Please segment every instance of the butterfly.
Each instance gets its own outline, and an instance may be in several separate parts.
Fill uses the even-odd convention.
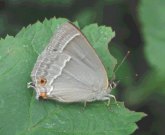
[[[98,100],[101,101],[110,100],[111,97],[115,99],[115,96],[111,95],[110,93],[113,88],[116,87],[116,83],[113,80],[109,83],[106,71],[101,61],[95,51],[86,38],[76,26],[69,22],[67,22],[58,27],[58,28],[52,37],[49,43],[43,51],[38,57],[33,69],[31,73],[32,82],[28,82],[28,88],[33,87],[36,92],[36,100],[40,97],[44,99],[50,99],[65,103],[78,102],[90,102]]]

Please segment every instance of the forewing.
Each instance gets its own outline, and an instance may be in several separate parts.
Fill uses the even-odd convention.
[[[71,73],[75,73],[75,76],[81,76],[82,80],[82,82],[86,82],[86,80],[89,81],[85,78],[89,78],[90,80],[90,73],[92,74],[91,76],[91,80],[93,76],[94,77],[96,81],[95,80],[95,84],[92,83],[92,85],[96,85],[96,87],[99,82],[99,87],[106,88],[108,87],[108,81],[107,74],[103,65],[100,60],[95,51],[89,43],[85,37],[75,26],[68,22],[59,27],[59,28],[55,34],[52,38],[50,43],[49,44],[47,49],[52,51],[53,50],[57,50],[61,52],[69,55],[73,59],[68,63],[72,63],[71,69],[67,69],[71,71]],[[83,75],[78,72],[83,72],[84,71]],[[73,69],[76,72],[72,72]]]

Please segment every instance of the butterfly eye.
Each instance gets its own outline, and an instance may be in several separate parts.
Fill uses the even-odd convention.
[[[46,78],[42,77],[40,79],[39,77],[38,83],[39,85],[44,86],[45,86],[45,85],[47,82]]]

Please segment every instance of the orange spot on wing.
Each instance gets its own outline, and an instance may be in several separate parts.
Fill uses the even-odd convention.
[[[40,97],[44,98],[42,99],[47,99],[47,97],[46,92],[41,92],[40,95]]]

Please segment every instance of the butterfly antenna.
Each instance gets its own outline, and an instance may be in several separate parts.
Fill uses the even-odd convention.
[[[114,78],[114,76],[115,74],[124,62],[128,57],[130,53],[130,51],[127,51],[127,52],[123,59],[122,60],[113,73],[112,78],[113,80]]]
[[[129,79],[131,77],[127,76],[125,77],[119,78],[119,81],[125,79]],[[135,73],[133,77],[136,78],[139,76],[137,73],[136,74]]]

